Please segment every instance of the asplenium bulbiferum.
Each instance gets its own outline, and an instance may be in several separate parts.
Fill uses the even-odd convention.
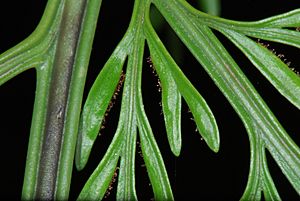
[[[169,200],[182,197],[177,187],[186,184],[191,192],[184,197],[200,197],[206,186],[216,192],[228,183],[232,182],[231,177],[220,177],[226,174],[227,165],[221,165],[217,160],[222,160],[222,149],[226,152],[226,146],[222,147],[222,141],[238,138],[239,133],[230,130],[244,124],[250,141],[250,165],[248,181],[243,183],[244,194],[240,194],[243,200],[260,200],[262,192],[266,200],[281,199],[272,180],[277,180],[277,175],[270,174],[267,166],[270,162],[281,171],[298,194],[300,190],[299,149],[276,119],[261,97],[265,98],[269,92],[257,92],[253,86],[260,88],[265,84],[287,99],[288,107],[299,108],[300,86],[299,75],[290,69],[281,55],[281,47],[276,48],[276,43],[282,43],[299,49],[300,33],[296,30],[300,25],[300,10],[295,10],[261,20],[257,19],[247,22],[227,20],[203,13],[196,10],[183,0],[164,0],[136,0],[128,29],[120,34],[112,49],[106,56],[104,64],[94,72],[100,72],[91,89],[87,86],[88,95],[81,113],[82,94],[93,40],[94,32],[101,1],[97,0],[70,0],[62,1],[54,0],[48,2],[44,15],[35,32],[18,45],[0,55],[0,83],[2,84],[24,71],[34,67],[36,71],[37,87],[22,197],[24,199],[65,199],[69,196],[73,159],[77,143],[75,166],[80,170],[88,163],[88,159],[97,136],[100,146],[104,146],[101,141],[106,138],[109,142],[97,162],[100,166],[94,165],[95,170],[88,179],[80,193],[71,191],[73,197],[79,195],[79,199],[101,199],[108,194],[106,190],[111,184],[111,179],[117,173],[115,185],[117,199],[130,200],[145,196],[140,185],[140,177],[134,175],[139,168],[135,163],[141,162],[144,167],[144,179],[148,174],[155,200]],[[120,112],[115,108],[116,123],[112,131],[102,130],[104,134],[98,137],[100,128],[112,98],[115,94],[122,70],[126,77],[115,105],[121,106]],[[148,92],[145,86],[151,75],[146,59],[150,55],[152,61],[151,65],[160,79],[161,93],[155,94],[160,97],[162,107],[156,115],[151,106],[152,102],[160,101],[147,101],[155,92]],[[153,29],[154,18],[149,17],[150,6],[156,8],[169,25],[168,31],[177,35],[178,47],[166,46],[168,37]],[[173,162],[179,164],[181,159],[168,159],[172,154],[186,156],[185,162],[190,157],[193,165],[184,170],[184,174],[180,173],[181,165],[172,165]],[[226,116],[228,124],[232,124],[230,113],[230,104],[241,120],[237,120],[237,116],[231,115],[237,123],[224,132],[226,128],[219,120],[222,116]],[[192,61],[173,59],[178,55],[173,49],[179,48],[188,54],[182,57]],[[234,143],[235,152],[241,160],[245,160],[237,152],[244,147]],[[201,148],[188,152],[190,145],[198,143]],[[238,168],[239,160],[232,160],[229,167]],[[265,100],[274,112],[272,101]],[[95,57],[90,64],[99,66]],[[109,39],[109,34],[98,40],[104,41]],[[291,68],[297,68],[291,57],[287,59],[292,60]],[[202,155],[209,147],[213,152]],[[224,114],[219,109],[223,107],[228,108]],[[154,125],[159,122],[166,130]],[[276,55],[266,44],[276,49]],[[137,157],[135,152],[141,152],[142,158]],[[205,183],[195,175],[206,178]],[[108,23],[112,26],[112,19],[105,19]],[[102,22],[100,14],[99,31]],[[197,189],[198,196],[191,189]],[[97,57],[105,53],[99,51]],[[255,75],[252,79],[247,73]],[[109,121],[111,114],[104,120]],[[192,130],[187,130],[187,123]],[[211,171],[204,169],[206,165]],[[92,75],[92,81],[97,76]],[[161,118],[158,122],[154,118]],[[232,132],[233,137],[227,134]]]

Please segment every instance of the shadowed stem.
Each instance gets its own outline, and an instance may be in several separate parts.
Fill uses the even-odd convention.
[[[7,53],[11,53],[11,57],[19,54],[23,54],[27,53],[36,59],[25,64],[28,66],[35,67],[37,71],[37,87],[29,142],[23,187],[22,194],[22,200],[67,200],[69,194],[78,129],[78,125],[81,107],[84,85],[98,17],[102,0],[54,0],[48,2],[45,12],[37,29],[26,39]],[[6,75],[2,80],[9,79]],[[21,57],[21,63],[25,58]],[[15,49],[20,51],[15,53]]]
[[[59,29],[60,29],[57,41],[57,47],[54,60],[51,78],[50,90],[48,98],[48,102],[47,115],[45,125],[45,130],[39,168],[36,196],[38,199],[47,200],[54,199],[59,161],[63,136],[65,119],[65,113],[68,100],[69,91],[73,67],[80,30],[84,11],[86,4],[86,0],[67,0],[65,4]]]

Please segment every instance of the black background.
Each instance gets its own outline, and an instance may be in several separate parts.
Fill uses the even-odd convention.
[[[160,104],[160,94],[157,89],[157,79],[146,62],[146,58],[149,54],[146,47],[143,80],[143,97],[146,111],[163,156],[176,200],[239,200],[245,188],[247,180],[249,167],[249,143],[247,134],[241,122],[227,101],[202,68],[180,43],[178,48],[183,50],[183,55],[177,61],[183,70],[208,103],[215,115],[219,128],[221,140],[220,152],[216,154],[210,151],[195,129],[195,123],[190,120],[191,116],[185,103],[183,101],[182,114],[182,131],[183,145],[181,155],[177,158],[172,155],[168,146]],[[21,74],[4,84],[0,88],[0,108],[1,114],[0,123],[1,137],[0,144],[1,162],[0,176],[1,180],[0,198],[20,199],[25,165],[26,155],[35,90],[35,71],[31,69]],[[130,17],[134,1],[103,1],[86,85],[85,98],[89,88],[103,65],[126,30]],[[24,39],[33,31],[42,15],[46,1],[27,0],[15,2],[11,1],[1,1],[0,6],[0,49],[1,53]],[[299,111],[282,97],[259,73],[237,49],[220,35],[216,33],[245,73],[273,111],[283,126],[298,145],[300,144]],[[237,20],[249,21],[261,19],[272,15],[281,13],[300,7],[299,0],[284,1],[280,0],[246,0],[242,1],[222,1],[222,17]],[[70,199],[75,200],[85,182],[99,162],[113,135],[117,123],[120,101],[120,96],[107,119],[107,126],[102,132],[101,138],[97,140],[87,167],[81,172],[74,171]],[[299,197],[282,174],[272,158],[268,157],[270,171],[280,194],[283,200],[297,200]],[[138,196],[141,200],[150,200],[153,196],[141,157],[137,153],[136,176],[136,185]],[[283,53],[286,59],[291,62],[291,66],[300,71],[299,50],[270,42],[271,47],[279,53]],[[158,32],[162,39],[167,45],[170,30],[167,25]],[[108,199],[113,199],[116,187],[116,183]]]

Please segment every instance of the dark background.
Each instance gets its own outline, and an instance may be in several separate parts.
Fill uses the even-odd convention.
[[[227,101],[202,68],[181,44],[178,44],[178,49],[182,49],[182,55],[176,60],[183,70],[209,104],[216,118],[219,128],[221,140],[221,146],[218,154],[213,153],[200,138],[199,134],[195,131],[196,127],[185,103],[183,101],[182,114],[182,131],[183,145],[181,154],[179,158],[174,157],[170,151],[165,132],[163,118],[160,105],[160,94],[157,89],[157,79],[146,62],[146,58],[149,54],[146,47],[143,80],[143,95],[146,111],[163,156],[176,200],[239,200],[246,186],[249,167],[249,143],[246,131],[241,122]],[[26,158],[30,127],[35,91],[35,71],[31,69],[17,76],[0,87],[0,121],[1,135],[0,146],[1,160],[0,178],[1,183],[0,198],[20,199]],[[129,22],[133,5],[132,1],[103,1],[86,86],[85,96],[99,71],[125,32]],[[15,2],[11,1],[1,1],[0,6],[0,49],[1,53],[20,42],[32,32],[38,23],[47,1],[28,0]],[[298,145],[300,144],[299,111],[282,97],[260,74],[255,68],[232,44],[216,33],[221,40],[272,110],[283,126]],[[299,0],[284,1],[280,0],[246,0],[242,1],[222,1],[222,17],[237,20],[249,21],[256,20],[291,10],[300,7]],[[81,172],[74,171],[70,199],[75,200],[85,182],[99,162],[113,135],[117,123],[120,101],[120,96],[108,117],[106,127],[102,132],[101,138],[97,140],[87,167]],[[285,178],[271,157],[269,155],[268,160],[271,173],[280,194],[283,200],[297,200],[299,197]],[[138,195],[141,200],[149,200],[153,197],[142,159],[137,153],[136,176],[136,186]],[[272,43],[268,43],[279,53],[283,53],[286,59],[291,62],[291,66],[300,71],[299,49]],[[170,44],[169,40],[171,31],[167,25],[158,32],[164,42]],[[108,199],[114,199],[115,185]],[[170,50],[173,46],[168,46]]]

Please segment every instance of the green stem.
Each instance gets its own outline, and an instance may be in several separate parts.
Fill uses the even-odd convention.
[[[47,111],[47,99],[49,92],[49,85],[51,77],[51,70],[55,48],[55,42],[57,39],[58,29],[62,11],[62,6],[61,1],[58,0],[54,1],[49,1],[42,18],[37,28],[29,37],[13,48],[3,54],[3,58],[10,58],[19,52],[20,49],[26,52],[33,52],[26,49],[27,48],[38,48],[39,59],[42,59],[43,63],[36,66],[37,74],[37,84],[33,115],[27,154],[26,165],[22,193],[22,200],[30,200],[34,199],[36,192],[39,171],[39,167],[45,122]],[[46,48],[39,48],[40,46],[44,46]],[[49,36],[53,40],[48,40]],[[39,53],[43,52],[43,54]],[[33,63],[31,63],[32,67]]]
[[[60,32],[57,41],[57,46],[50,83],[50,90],[47,109],[47,115],[46,119],[42,150],[40,159],[39,170],[36,193],[36,198],[43,200],[46,199],[54,199],[56,189],[57,175],[61,150],[62,138],[64,130],[64,125],[66,121],[65,117],[65,113],[68,100],[70,84],[74,61],[81,25],[83,15],[86,4],[86,0],[69,0],[65,2],[61,23],[59,28]]]
[[[68,197],[73,165],[70,161],[74,160],[76,141],[77,143],[77,136],[79,124],[79,120],[81,109],[82,99],[84,87],[85,80],[89,62],[98,17],[102,0],[89,0],[86,5],[79,37],[78,41],[78,45],[75,57],[73,70],[72,77],[70,85],[69,96],[68,104],[66,110],[66,120],[64,127],[64,133],[63,137],[61,155],[59,163],[59,169],[57,181],[57,190],[56,197],[58,200],[62,200]]]
[[[35,105],[27,160],[30,161],[26,165],[25,175],[22,198],[28,200],[36,199],[41,200],[64,200],[68,199],[75,149],[80,111],[83,92],[87,69],[98,16],[101,4],[101,0],[67,0],[58,2],[60,6],[52,7],[57,4],[52,1],[46,8],[45,14],[49,13],[49,9],[58,11],[61,8],[61,15],[57,16],[56,20],[57,25],[40,28],[32,37],[38,34],[42,39],[40,43],[47,39],[47,36],[55,31],[57,35],[51,45],[50,49],[40,56],[46,62],[41,66],[37,66],[37,93]],[[46,28],[50,32],[44,32]]]

